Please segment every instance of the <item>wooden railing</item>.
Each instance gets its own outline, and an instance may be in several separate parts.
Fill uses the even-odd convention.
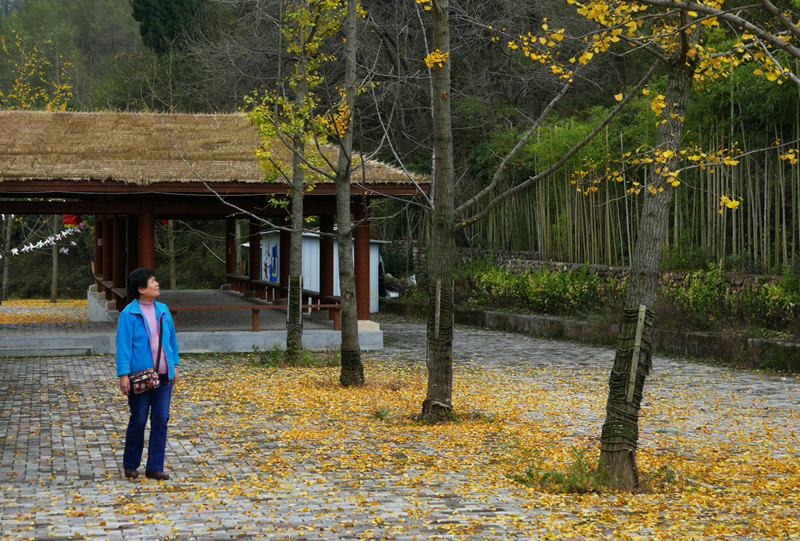
[[[251,296],[278,305],[285,305],[288,289],[277,282],[258,280],[251,280],[247,275],[237,274],[228,274],[227,277],[232,289],[246,296]],[[302,309],[309,313],[316,307],[320,309],[324,306],[341,304],[341,297],[323,295],[316,291],[303,289],[302,294]],[[330,319],[334,318],[332,314]]]
[[[177,318],[176,312],[189,311],[248,309],[252,311],[252,332],[258,332],[260,327],[260,311],[266,309],[288,309],[286,302],[286,289],[276,282],[271,282],[259,280],[251,280],[246,275],[230,274],[227,277],[232,289],[244,295],[250,295],[271,303],[245,306],[175,306],[169,308],[171,313]],[[329,310],[329,319],[333,321],[334,330],[341,330],[341,302],[339,297],[329,296],[324,296],[317,292],[309,290],[303,290],[301,309],[306,314],[321,310]],[[115,300],[118,310],[122,310],[127,302],[126,296],[128,292],[123,288],[113,288],[111,282],[102,280],[102,276],[95,275],[94,278],[99,292],[104,293],[107,300]]]
[[[124,288],[114,288],[112,281],[104,281],[100,275],[94,275],[94,279],[98,292],[99,292],[105,295],[106,300],[112,300],[116,301],[116,308],[120,311],[127,305],[127,290]]]
[[[260,311],[266,309],[288,309],[287,305],[279,305],[272,304],[268,305],[236,306],[175,306],[168,308],[174,317],[176,328],[178,327],[178,318],[175,313],[181,311],[231,310],[232,309],[248,309],[252,311],[252,332],[259,332],[260,328]],[[304,310],[318,310],[325,309],[329,310],[333,324],[334,330],[341,330],[340,304],[309,304],[300,306]]]

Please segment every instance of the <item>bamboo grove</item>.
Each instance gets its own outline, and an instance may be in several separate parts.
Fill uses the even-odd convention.
[[[800,113],[796,91],[791,85],[768,87],[740,68],[732,77],[708,89],[696,91],[687,129],[688,146],[709,149],[727,149],[728,160],[712,167],[697,167],[681,172],[681,189],[676,190],[666,247],[666,266],[676,268],[699,268],[722,261],[726,268],[743,272],[779,272],[784,267],[797,265],[800,234],[800,175],[796,154],[782,143],[796,141],[800,135]],[[648,164],[621,163],[627,172],[615,181],[600,180],[615,166],[610,162],[618,156],[629,157],[641,152],[641,142],[651,140],[655,122],[647,123],[645,111],[651,101],[644,95],[634,109],[620,116],[585,153],[545,180],[500,205],[487,219],[474,225],[467,243],[481,248],[536,252],[542,259],[611,265],[626,265],[630,261],[642,199],[629,190],[646,177]],[[581,115],[557,120],[541,128],[527,152],[506,179],[509,185],[541,168],[589,131],[591,123],[606,111],[598,107]],[[468,176],[480,184],[483,169],[491,169],[493,157],[505,145],[506,133],[470,156]],[[740,203],[735,210],[723,209],[722,198]],[[744,93],[733,91],[745,84],[749,85]],[[508,186],[498,186],[498,193]]]
[[[604,137],[597,137],[563,167],[497,207],[483,224],[475,223],[469,242],[493,249],[529,250],[544,259],[614,265],[629,265],[641,207],[640,194],[645,188],[656,194],[656,187],[645,180],[652,171],[675,189],[665,246],[665,267],[703,267],[720,261],[727,269],[749,272],[775,272],[798,263],[800,184],[797,171],[800,116],[797,104],[797,77],[786,65],[797,67],[797,61],[780,51],[773,53],[750,33],[734,34],[712,17],[682,23],[687,34],[704,39],[686,50],[696,67],[690,106],[681,122],[686,126],[682,147],[674,151],[649,147],[657,126],[667,121],[658,118],[667,105],[663,94],[666,78],[652,81],[622,114],[605,127]],[[500,193],[516,183],[539,176],[561,156],[567,155],[613,109],[609,106],[597,106],[552,119],[538,127],[534,138],[516,158],[516,168],[505,175],[506,184],[495,189]],[[589,45],[569,62],[587,64],[596,53],[605,53],[621,38],[630,44],[654,51],[653,43],[675,30],[674,22],[644,22],[641,13],[649,8],[625,3],[581,3],[571,0],[580,14],[597,23],[602,30],[582,39]],[[518,134],[509,129],[470,155],[466,177],[475,182],[477,192]],[[543,44],[555,34],[544,23],[538,42]],[[661,46],[667,54],[675,45],[666,40]],[[624,100],[622,91],[615,96],[617,102]],[[524,44],[536,42],[521,35]],[[681,161],[679,169],[667,162]]]

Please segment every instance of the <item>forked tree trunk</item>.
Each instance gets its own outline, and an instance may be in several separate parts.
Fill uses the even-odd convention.
[[[341,305],[341,362],[340,383],[344,386],[359,386],[364,384],[364,368],[362,363],[359,339],[353,251],[353,230],[351,217],[350,182],[353,132],[353,123],[356,70],[355,58],[357,45],[356,23],[357,19],[357,0],[348,0],[345,24],[346,43],[345,48],[346,65],[345,76],[345,101],[350,114],[346,133],[340,134],[341,140],[337,169],[336,185],[337,195],[338,253]]]
[[[653,324],[652,313],[647,314],[643,321],[642,340],[638,350],[638,359],[632,386],[631,381],[634,353],[634,340],[640,306],[652,307],[660,277],[660,267],[674,189],[668,183],[664,175],[657,172],[659,166],[654,163],[647,181],[657,192],[646,191],[626,295],[624,315],[613,368],[611,372],[605,422],[602,429],[601,440],[600,468],[608,471],[617,487],[632,492],[640,485],[635,455],[638,443],[638,421],[645,380],[651,366],[650,332]],[[669,172],[676,170],[685,117],[694,70],[682,57],[670,64],[665,95],[666,106],[660,115],[664,122],[658,126],[656,149],[675,153],[663,164]]]
[[[422,418],[434,419],[445,418],[451,415],[453,379],[452,361],[453,323],[454,191],[453,148],[449,94],[450,90],[450,58],[440,65],[436,64],[432,67],[432,99],[434,140],[433,203],[431,237],[429,245],[429,291],[427,333],[427,359],[428,381],[427,394],[422,407]],[[444,53],[450,52],[448,0],[432,0],[433,29],[433,48]]]

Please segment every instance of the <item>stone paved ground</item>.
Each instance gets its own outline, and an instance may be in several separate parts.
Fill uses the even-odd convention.
[[[386,402],[360,403],[361,394],[335,391],[335,382],[321,391],[333,401],[344,398],[347,414],[335,419],[323,401],[304,403],[293,394],[282,402],[273,395],[257,399],[264,373],[239,369],[235,358],[188,355],[181,365],[181,382],[209,381],[223,386],[232,373],[240,382],[219,392],[200,393],[178,388],[173,406],[167,468],[174,478],[162,484],[141,478],[132,482],[120,478],[126,404],[115,383],[113,358],[107,356],[0,359],[0,537],[12,539],[460,539],[668,538],[677,539],[800,539],[800,439],[800,388],[797,378],[744,372],[658,358],[647,389],[641,433],[643,458],[667,454],[709,466],[709,477],[688,479],[686,491],[664,495],[551,495],[532,492],[514,482],[487,481],[504,446],[489,422],[479,425],[487,458],[481,468],[451,466],[476,464],[466,454],[480,452],[460,445],[448,428],[400,424],[391,438],[364,439],[377,406],[401,407],[396,388],[388,384],[379,396]],[[611,350],[499,332],[459,328],[456,335],[455,380],[477,376],[485,384],[455,394],[456,407],[536,425],[538,432],[565,448],[595,439],[601,422],[605,380],[614,354]],[[385,322],[385,350],[367,355],[367,373],[421,373],[425,363],[423,325]],[[753,466],[733,482],[749,488],[739,503],[722,473],[711,471],[717,452],[725,455],[722,467],[739,462]],[[774,487],[769,470],[758,470],[760,462],[788,477],[795,489]],[[424,386],[417,385],[410,399],[411,409],[424,398]],[[309,387],[323,387],[312,370],[307,379]],[[338,445],[313,437],[314,432],[328,434]],[[491,412],[492,404],[505,404],[509,411]]]

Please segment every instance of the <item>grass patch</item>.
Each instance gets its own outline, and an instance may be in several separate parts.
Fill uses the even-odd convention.
[[[303,349],[296,355],[287,355],[285,350],[278,345],[274,345],[272,348],[263,350],[254,345],[251,361],[255,366],[271,368],[302,367],[309,368],[339,366],[338,355],[333,351],[314,351]]]
[[[597,462],[587,457],[585,450],[573,447],[571,451],[571,460],[563,470],[546,470],[543,465],[544,461],[541,457],[529,456],[528,461],[533,463],[521,473],[508,475],[511,479],[531,488],[552,493],[581,493],[604,492],[612,489],[611,482],[611,477],[607,470],[598,467]]]
[[[385,420],[389,417],[391,410],[387,407],[381,407],[372,412],[372,417],[379,420]]]
[[[662,466],[653,472],[642,472],[640,475],[641,490],[645,492],[654,491],[666,485],[673,485],[678,482],[678,478],[676,472],[667,466]]]

